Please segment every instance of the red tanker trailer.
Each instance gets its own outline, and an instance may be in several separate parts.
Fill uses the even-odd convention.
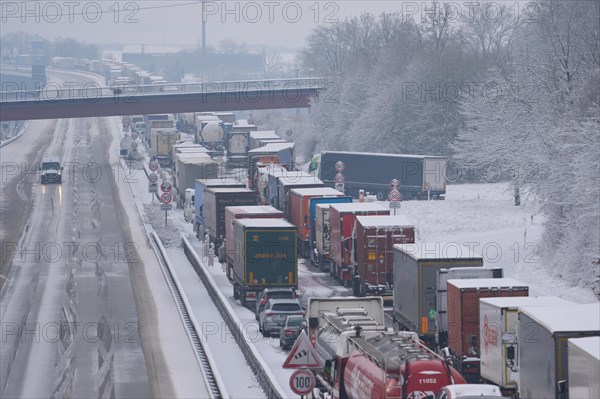
[[[445,386],[453,384],[464,384],[465,380],[458,371],[451,367],[449,362],[430,350],[421,343],[416,333],[391,331],[371,317],[364,309],[356,308],[346,309],[339,307],[333,311],[324,311],[319,316],[319,324],[320,328],[316,344],[317,352],[324,362],[325,366],[321,374],[316,374],[322,388],[322,397],[330,396],[335,399],[394,398],[400,399],[423,398],[434,395]]]

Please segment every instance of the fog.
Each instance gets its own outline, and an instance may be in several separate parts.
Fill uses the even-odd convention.
[[[126,44],[169,45],[190,47],[198,46],[201,41],[202,6],[200,1],[179,0],[161,1],[38,1],[19,2],[3,0],[0,4],[0,18],[3,34],[18,31],[25,31],[51,40],[57,37],[73,37],[86,42],[101,44]],[[363,12],[380,13],[386,11],[396,11],[420,9],[424,2],[374,1],[338,1],[334,2],[320,1],[217,1],[205,3],[206,10],[205,14],[207,37],[207,45],[217,47],[221,41],[228,39],[248,45],[261,45],[277,47],[300,48],[309,31],[319,24],[331,24],[350,16],[358,15]]]

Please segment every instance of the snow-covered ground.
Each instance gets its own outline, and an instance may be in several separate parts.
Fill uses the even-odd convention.
[[[540,262],[542,246],[541,241],[544,217],[536,213],[534,204],[528,203],[518,207],[513,205],[512,193],[506,183],[478,184],[449,185],[447,189],[447,199],[443,201],[409,201],[401,203],[401,207],[397,212],[406,215],[417,227],[418,241],[447,246],[449,252],[453,249],[451,243],[466,245],[482,256],[486,267],[504,267],[505,276],[515,278],[530,284],[532,296],[550,295],[558,296],[571,301],[582,303],[594,302],[598,300],[591,290],[570,285],[558,277],[551,275]]]

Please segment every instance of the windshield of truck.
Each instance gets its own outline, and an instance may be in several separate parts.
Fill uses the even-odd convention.
[[[302,309],[299,304],[291,303],[284,303],[280,304],[274,304],[272,309],[273,311],[286,312],[293,312],[298,311],[298,312],[302,311]]]
[[[56,170],[60,169],[60,164],[57,162],[46,162],[42,164],[42,170]]]

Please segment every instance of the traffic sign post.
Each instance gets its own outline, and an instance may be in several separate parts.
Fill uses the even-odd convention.
[[[394,209],[394,215],[396,215],[396,209],[400,207],[400,205],[401,193],[396,189],[392,189],[389,194],[388,196],[388,200],[390,201],[389,207]],[[390,184],[391,187],[394,181],[393,180]]]
[[[168,182],[164,181],[161,185],[161,189],[163,192],[160,197],[160,201],[162,202],[161,209],[165,209],[165,226],[167,226],[167,214],[168,210],[172,209],[171,203],[172,199],[172,195],[167,191],[171,191],[172,185]],[[169,209],[168,209],[163,205],[169,205]]]
[[[314,375],[311,370],[304,369],[300,369],[291,374],[290,381],[290,387],[294,393],[302,396],[307,395],[312,392],[314,388],[316,383]]]

